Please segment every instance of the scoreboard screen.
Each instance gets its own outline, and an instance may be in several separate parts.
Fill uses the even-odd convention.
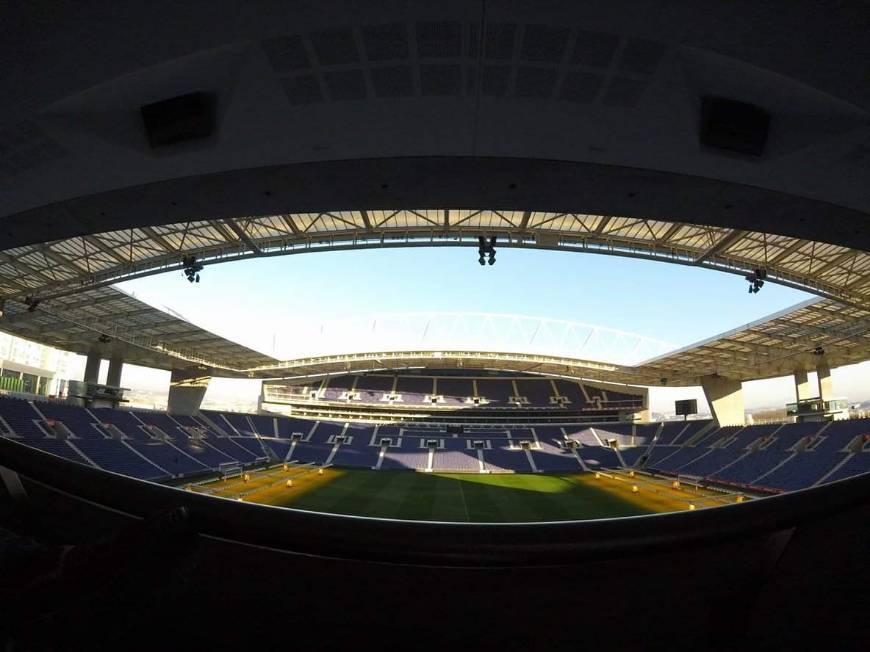
[[[675,411],[676,415],[683,416],[697,414],[697,399],[688,399],[684,400],[679,400],[675,401]]]

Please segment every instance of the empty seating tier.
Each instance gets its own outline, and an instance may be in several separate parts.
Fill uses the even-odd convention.
[[[309,420],[268,414],[252,415],[215,411],[192,416],[169,415],[161,412],[105,409],[89,410],[66,403],[0,397],[0,436],[11,437],[33,447],[78,462],[143,479],[160,479],[206,473],[228,463],[252,464],[266,457],[280,463],[289,457],[298,462],[354,468],[405,469],[442,472],[574,472],[632,467],[762,490],[788,491],[870,472],[870,420],[715,428],[709,420],[658,424],[544,425],[502,428],[469,427],[456,433],[436,424],[388,425]],[[477,395],[492,400],[504,399],[509,388],[525,391],[520,381],[477,383]],[[446,387],[454,398],[474,395],[475,386],[469,379],[453,378]],[[404,389],[441,392],[437,387],[428,388],[429,379],[415,378]],[[560,382],[559,391],[570,391]]]

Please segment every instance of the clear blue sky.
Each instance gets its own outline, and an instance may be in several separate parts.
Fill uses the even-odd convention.
[[[384,313],[427,311],[463,311],[511,313],[589,323],[624,330],[682,345],[688,344],[764,316],[810,297],[806,294],[769,283],[756,295],[748,295],[746,282],[738,276],[684,266],[600,255],[513,249],[499,250],[495,266],[480,266],[473,248],[413,248],[305,254],[207,266],[199,284],[188,284],[180,271],[126,283],[121,286],[175,309],[198,324],[221,333],[227,333],[227,310],[252,316],[247,328],[256,330],[259,316],[264,328],[299,317],[321,320]]]

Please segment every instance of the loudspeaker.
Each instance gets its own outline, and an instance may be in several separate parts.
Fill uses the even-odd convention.
[[[195,92],[160,101],[140,107],[149,144],[153,149],[209,137],[214,133],[216,121],[216,96],[205,92]]]
[[[713,97],[702,98],[701,125],[700,141],[706,146],[759,158],[763,154],[767,140],[771,117],[767,111],[757,106],[733,100]]]

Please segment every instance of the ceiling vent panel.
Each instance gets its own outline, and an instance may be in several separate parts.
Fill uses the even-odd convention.
[[[560,90],[559,99],[580,103],[586,103],[594,101],[602,85],[604,79],[603,75],[593,73],[584,71],[573,71],[566,74]]]
[[[412,72],[410,66],[394,66],[392,67],[373,68],[371,71],[371,77],[375,95],[380,98],[390,98],[409,97],[414,94]]]
[[[619,37],[613,34],[594,32],[579,30],[576,38],[571,60],[572,64],[601,68],[609,67],[619,43]]]
[[[461,66],[457,64],[442,65],[438,64],[421,64],[420,71],[421,92],[425,96],[457,96],[461,94],[462,84],[462,73]]]
[[[419,58],[458,58],[461,54],[461,22],[428,22],[426,23],[417,23],[416,28],[417,50]]]
[[[602,102],[608,106],[627,108],[635,108],[639,103],[647,86],[645,82],[630,78],[624,77],[614,77],[611,81],[605,92]]]
[[[362,38],[367,59],[373,61],[403,60],[409,58],[409,51],[408,36],[406,26],[400,23],[366,26],[362,28]]]
[[[548,99],[552,97],[554,91],[557,78],[557,72],[555,68],[548,68],[526,67],[520,66],[517,72],[515,91],[515,96],[520,98],[529,99]]]
[[[359,62],[359,55],[353,33],[349,29],[339,31],[327,31],[310,34],[310,39],[320,65],[325,66],[350,64]]]
[[[362,70],[354,69],[349,70],[338,70],[328,71],[323,74],[324,80],[326,84],[329,96],[332,101],[355,100],[365,99],[367,95],[365,81]]]
[[[504,97],[507,93],[508,83],[511,67],[503,65],[486,65],[483,70],[481,91],[485,95],[495,97]]]
[[[288,36],[264,40],[262,46],[267,55],[274,70],[279,73],[294,72],[309,69],[311,64],[301,36],[297,35]]]
[[[291,105],[296,106],[305,106],[324,101],[323,95],[317,78],[313,75],[299,75],[281,81],[285,92]]]
[[[487,59],[500,60],[511,60],[514,55],[517,25],[513,23],[486,23],[486,30],[484,56]]]
[[[650,75],[655,73],[665,53],[666,49],[664,45],[654,41],[644,39],[632,38],[626,42],[621,54],[618,66],[618,71],[627,74]]]
[[[522,51],[522,60],[532,62],[560,63],[570,35],[570,28],[564,27],[538,25],[527,25],[524,32]]]

